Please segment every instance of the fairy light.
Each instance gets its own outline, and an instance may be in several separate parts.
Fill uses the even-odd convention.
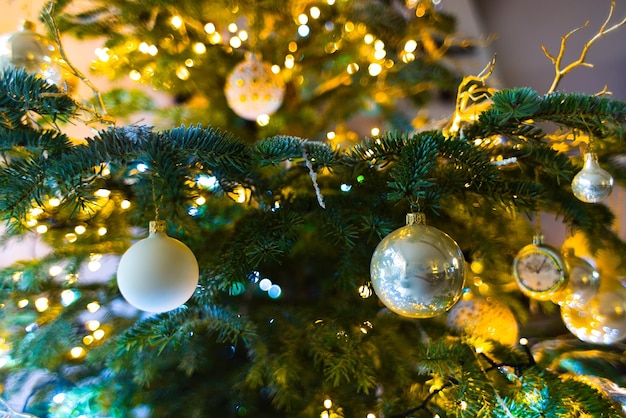
[[[528,344],[528,340],[526,338],[522,337],[521,339],[520,337],[519,344],[523,346],[527,346]]]
[[[22,299],[17,302],[17,304],[18,308],[22,309],[29,305],[29,301],[26,299]]]
[[[83,344],[87,345],[87,346],[92,344],[94,341],[95,340],[93,336],[91,335],[87,335],[82,338]]]
[[[382,71],[382,67],[380,64],[376,63],[371,63],[368,67],[368,71],[371,76],[375,76],[379,75]]]
[[[67,289],[61,292],[61,302],[62,306],[66,307],[70,305],[74,302],[75,302],[78,297],[77,293],[73,290],[69,289]]]
[[[375,42],[375,38],[371,33],[370,35],[369,33],[364,36],[363,40],[365,44],[369,45]]]
[[[366,417],[367,418],[376,418],[375,414],[371,413],[368,413]]]
[[[88,269],[93,272],[98,271],[101,267],[101,261],[102,255],[100,254],[91,254],[90,256],[90,260],[88,263]]]
[[[279,66],[274,64],[274,65],[271,66],[270,69],[272,73],[278,75],[280,72],[280,68]]]
[[[240,30],[237,35],[240,40],[244,42],[247,40],[248,40],[249,36],[248,32],[245,30]]]
[[[99,60],[106,63],[110,60],[109,49],[107,48],[95,48],[94,53]]]
[[[310,33],[310,29],[308,25],[301,25],[299,26],[297,31],[299,36],[303,38],[307,37]]]
[[[416,52],[414,51],[417,49],[417,45],[418,45],[416,41],[412,39],[411,39],[407,41],[404,46],[404,51],[408,53]]]
[[[182,27],[183,23],[183,19],[181,16],[177,15],[171,17],[170,23],[174,29],[179,29]]]
[[[85,327],[90,331],[95,331],[100,328],[101,323],[97,320],[90,320],[85,323]]]
[[[186,59],[184,63],[186,67],[192,68],[195,64],[196,63],[192,60],[194,59],[189,58],[190,59]]]
[[[49,268],[48,272],[50,276],[55,277],[62,273],[63,269],[61,266],[57,265],[54,265]]]
[[[371,136],[373,136],[375,137],[380,135],[380,129],[377,127],[373,127],[370,131]]]
[[[36,226],[38,223],[37,219],[30,219],[26,222],[26,226],[31,227],[31,228]]]
[[[348,74],[352,75],[358,72],[360,68],[358,64],[356,63],[349,63],[346,70]]]
[[[195,199],[195,203],[200,206],[205,204],[206,202],[206,198],[202,196],[199,197]]]
[[[111,192],[111,190],[107,189],[99,189],[93,193],[97,197],[106,198],[110,196]]]
[[[129,78],[133,81],[139,81],[141,78],[141,73],[140,73],[136,70],[131,70],[129,74]]]
[[[235,33],[238,31],[238,27],[236,23],[232,22],[227,27],[227,28],[229,32],[234,34]]]
[[[70,351],[70,356],[74,359],[78,359],[84,357],[86,353],[85,349],[82,347],[77,347],[79,346],[72,348]]]
[[[23,272],[14,272],[12,276],[12,279],[14,283],[15,283],[19,282],[22,278],[23,276]]]
[[[101,306],[97,301],[93,301],[93,302],[88,303],[86,307],[87,309],[90,313],[94,313],[98,311],[99,310]]]
[[[103,236],[107,234],[108,230],[106,227],[100,227],[99,229],[98,227],[97,233],[99,236]]]
[[[326,133],[326,138],[329,140],[334,140],[336,137],[336,132],[332,131],[330,131]]]
[[[290,69],[294,68],[295,64],[295,57],[291,54],[289,54],[285,56],[284,64],[285,68]]]
[[[93,336],[95,339],[99,341],[103,339],[105,335],[105,332],[102,328],[98,329],[93,332]]]
[[[34,207],[36,208],[31,208],[29,212],[31,216],[36,217],[42,214],[44,211],[43,209],[39,207]]]
[[[468,405],[469,404],[465,401],[463,400],[459,402],[459,406],[461,410],[465,411],[467,409]]]
[[[86,227],[83,225],[77,225],[74,229],[75,233],[79,235],[81,235],[85,233],[86,231]]]
[[[207,50],[205,44],[201,43],[202,42],[198,42],[193,45],[193,50],[196,54],[201,55],[205,54]]]
[[[188,80],[190,78],[191,74],[187,68],[183,66],[180,66],[176,71],[176,76],[180,79],[184,81]]]
[[[126,209],[130,208],[131,204],[132,203],[128,200],[123,200],[120,204],[120,208],[125,210]]]
[[[38,312],[42,312],[46,311],[49,307],[49,299],[46,297],[41,297],[39,298],[34,301],[35,308]]]
[[[329,409],[332,407],[332,400],[330,399],[325,399],[323,403],[324,407],[324,408]]]
[[[209,39],[210,43],[214,45],[219,44],[222,40],[222,36],[218,33],[220,32],[214,32],[210,35]]]
[[[208,34],[210,35],[216,32],[216,25],[210,22],[204,25],[204,31]]]
[[[60,199],[56,198],[51,198],[48,200],[48,204],[52,207],[56,207],[60,206],[61,202]]]
[[[256,123],[260,126],[266,126],[269,124],[270,120],[270,116],[266,114],[262,114],[256,117]]]
[[[45,225],[38,225],[36,228],[36,232],[40,234],[43,234],[47,232],[48,231],[48,227]]]
[[[234,36],[230,38],[229,43],[230,46],[236,49],[241,47],[242,43],[241,39],[237,36]]]
[[[70,243],[72,243],[76,241],[77,239],[77,235],[74,233],[68,233],[66,234],[65,235],[65,239]]]

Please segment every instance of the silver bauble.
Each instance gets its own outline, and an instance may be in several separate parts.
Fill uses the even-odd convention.
[[[407,225],[392,232],[379,243],[372,257],[370,266],[372,286],[382,303],[392,311],[400,315],[413,318],[424,318],[436,316],[450,309],[459,299],[463,291],[465,272],[464,258],[458,244],[447,234],[434,227],[416,222],[414,214],[408,214]]]
[[[585,153],[583,169],[575,175],[572,181],[572,191],[575,197],[584,202],[589,203],[595,203],[603,200],[611,194],[614,180],[610,173],[600,167],[598,163],[597,158],[594,153]]]

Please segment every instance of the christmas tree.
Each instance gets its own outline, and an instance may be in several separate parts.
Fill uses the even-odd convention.
[[[43,15],[58,55],[37,57],[28,46],[8,40],[13,49],[0,78],[0,191],[5,244],[33,237],[48,249],[41,256],[17,261],[1,270],[0,341],[1,410],[8,416],[93,417],[276,417],[624,417],[626,312],[623,255],[626,245],[614,230],[615,216],[603,201],[626,177],[620,157],[626,150],[626,104],[603,91],[595,95],[558,91],[559,82],[573,67],[588,66],[587,53],[605,34],[622,29],[626,19],[614,24],[612,11],[572,64],[564,63],[565,34],[560,52],[544,51],[557,70],[553,86],[544,96],[528,88],[497,89],[489,83],[496,61],[474,76],[459,73],[453,56],[476,42],[455,37],[454,18],[439,11],[436,2],[331,1],[193,2],[93,1],[79,9],[69,0],[47,5]],[[92,70],[116,79],[126,76],[173,96],[172,106],[160,109],[146,90],[100,92],[72,63],[61,41],[62,32],[81,37],[108,35]],[[429,123],[417,118],[415,109],[442,97],[454,97],[453,114],[446,121]],[[571,232],[561,250],[543,243],[541,217],[556,216]],[[83,103],[72,96],[72,83],[86,83],[94,99]],[[120,123],[141,111],[152,113],[154,125]],[[65,132],[77,124],[94,128],[91,137],[75,138]],[[369,132],[360,133],[365,116]]]

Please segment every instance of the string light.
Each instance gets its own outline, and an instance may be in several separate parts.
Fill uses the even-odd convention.
[[[36,232],[40,234],[43,234],[47,232],[48,231],[48,227],[45,225],[38,225],[36,229]]]
[[[86,227],[83,225],[77,225],[74,229],[75,233],[79,235],[81,235],[85,233],[86,231]]]
[[[84,357],[86,353],[85,349],[82,347],[75,347],[70,350],[70,356],[75,359],[78,359]]]
[[[34,301],[35,308],[38,312],[42,312],[46,311],[49,307],[49,301],[47,297],[41,297],[39,298]]]
[[[96,301],[93,301],[86,305],[87,310],[91,313],[95,313],[96,312],[100,309],[101,305]]]
[[[97,320],[90,320],[85,323],[85,327],[90,331],[94,331],[100,328],[100,322]]]
[[[56,207],[60,206],[61,202],[60,199],[56,198],[51,198],[48,200],[48,204],[52,207]]]
[[[26,307],[27,305],[28,307],[29,301],[26,299],[22,299],[17,302],[18,309],[19,308],[21,309]]]
[[[102,328],[95,330],[93,334],[94,338],[99,341],[100,340],[105,337],[105,332]]]
[[[63,269],[61,266],[57,265],[54,265],[49,268],[48,272],[50,276],[55,277],[62,273]]]
[[[126,209],[130,208],[131,204],[132,203],[128,200],[123,200],[120,204],[120,208],[125,210]]]

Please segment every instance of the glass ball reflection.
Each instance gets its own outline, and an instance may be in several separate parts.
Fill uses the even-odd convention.
[[[424,318],[436,316],[450,309],[459,299],[463,291],[465,272],[464,259],[458,244],[449,236],[435,227],[413,223],[397,229],[383,239],[378,245],[372,257],[370,266],[372,287],[382,303],[392,311],[402,316],[414,318]]]
[[[561,306],[561,315],[564,322],[569,331],[582,341],[597,344],[611,344],[626,339],[626,289],[620,285],[610,289],[603,289],[594,297],[585,304],[569,304]]]
[[[573,250],[565,253],[564,257],[567,267],[569,279],[566,286],[552,296],[552,301],[560,305],[575,304],[582,304],[586,303],[590,300],[598,293],[600,286],[600,275],[597,269],[591,263],[579,257],[575,256]]]

